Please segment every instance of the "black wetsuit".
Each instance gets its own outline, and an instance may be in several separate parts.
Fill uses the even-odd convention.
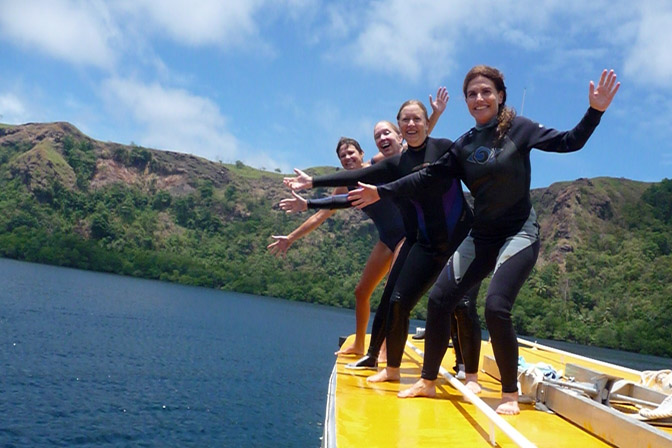
[[[511,319],[511,311],[514,300],[536,261],[539,249],[538,226],[530,198],[530,150],[536,148],[550,152],[568,152],[580,150],[599,123],[602,113],[591,107],[572,131],[562,132],[542,126],[523,117],[515,117],[501,144],[495,146],[496,122],[474,128],[460,138],[446,155],[425,169],[392,183],[377,187],[381,198],[426,196],[428,190],[442,188],[446,178],[458,177],[464,181],[474,197],[475,215],[472,231],[460,246],[430,293],[426,331],[426,347],[422,377],[431,380],[436,378],[450,335],[449,316],[464,293],[494,270],[486,298],[486,323],[492,339],[493,350],[501,376],[503,392],[515,392],[518,355],[516,336]]]
[[[405,236],[405,232],[403,220],[399,210],[395,204],[390,200],[381,200],[362,209],[371,219],[374,223],[378,232],[380,241],[386,245],[393,253],[398,244]],[[351,207],[350,203],[347,199],[347,194],[341,194],[315,199],[309,199],[307,202],[308,208],[315,209],[338,209]]]
[[[394,200],[401,212],[406,232],[406,239],[392,268],[372,324],[372,334],[368,352],[369,356],[376,357],[387,333],[388,366],[399,368],[408,332],[410,311],[434,282],[449,258],[471,228],[472,212],[464,198],[459,179],[442,177],[440,187],[416,198]],[[355,186],[358,181],[374,184],[379,184],[397,179],[424,167],[440,158],[452,144],[451,140],[428,138],[420,148],[409,147],[404,153],[383,160],[372,166],[359,170],[346,171],[313,178],[313,186]],[[465,353],[465,357],[474,357]]]

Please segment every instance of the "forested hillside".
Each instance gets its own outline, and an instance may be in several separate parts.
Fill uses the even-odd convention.
[[[92,140],[67,123],[0,126],[0,256],[23,260],[109,272],[346,307],[354,307],[353,289],[376,237],[374,226],[357,210],[340,211],[322,227],[290,249],[286,259],[276,259],[265,251],[271,234],[287,234],[309,215],[288,216],[277,209],[277,202],[288,194],[281,182],[282,175],[253,169],[239,162],[233,165],[217,163],[188,155]],[[520,334],[671,356],[672,294],[672,179],[650,184],[622,179],[598,178],[559,183],[532,192],[541,225],[543,242],[540,260],[514,307],[514,320]],[[425,301],[416,307],[416,317],[425,317]],[[314,195],[328,194],[326,190],[311,191]],[[313,168],[318,173],[334,168]],[[374,295],[375,306],[381,288]]]

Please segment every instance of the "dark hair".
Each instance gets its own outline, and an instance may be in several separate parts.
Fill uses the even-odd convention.
[[[398,112],[397,116],[397,120],[399,120],[401,113],[402,110],[407,106],[412,105],[416,105],[420,107],[424,114],[424,117],[427,122],[429,121],[428,114],[427,110],[424,104],[420,101],[415,99],[411,99],[404,102],[401,106]]]
[[[345,137],[341,137],[338,142],[336,149],[337,156],[339,153],[340,148],[344,145],[348,146],[352,146],[361,154],[365,153],[364,152],[361,147],[359,143],[354,139]]]
[[[504,81],[504,75],[496,68],[485,65],[479,65],[474,67],[466,74],[463,85],[463,92],[466,99],[468,84],[475,78],[479,76],[485,77],[493,82],[497,91],[503,93],[503,100],[498,110],[497,138],[495,144],[499,144],[510,128],[512,121],[516,114],[513,108],[506,106],[506,87]]]

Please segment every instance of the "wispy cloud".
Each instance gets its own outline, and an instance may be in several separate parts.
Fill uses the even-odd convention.
[[[120,109],[117,113],[130,115],[135,123],[139,124],[142,129],[139,143],[145,146],[173,150],[197,155],[213,160],[231,161],[239,157],[239,143],[227,128],[227,118],[223,116],[218,106],[210,99],[194,95],[185,90],[165,87],[155,83],[147,84],[128,79],[114,78],[106,80],[103,84],[103,94],[109,106]]]
[[[651,0],[638,4],[633,2],[596,0],[592,2],[547,0],[543,1],[524,0],[515,2],[476,2],[456,0],[447,2],[390,0],[385,2],[374,1],[353,11],[344,8],[330,9],[328,22],[331,27],[349,31],[357,29],[342,45],[340,55],[344,54],[358,65],[372,71],[398,75],[413,80],[450,73],[457,56],[477,48],[482,55],[489,49],[503,46],[516,48],[537,56],[539,69],[544,69],[550,62],[555,67],[573,67],[581,54],[588,54],[593,61],[610,55],[614,65],[625,64],[626,74],[636,74],[639,78],[672,84],[672,53],[666,50],[672,46],[672,36],[666,29],[672,21],[672,5],[662,0]],[[346,28],[345,24],[357,24]]]
[[[408,79],[416,79],[425,74],[427,69],[438,69],[445,72],[456,50],[455,29],[449,25],[462,17],[464,10],[461,6],[452,6],[443,2],[434,2],[427,0],[416,2],[407,2],[395,0],[390,2],[373,2],[363,11],[352,12],[348,10],[340,10],[348,17],[337,17],[332,10],[331,17],[331,24],[345,23],[356,24],[356,28],[360,30],[344,48],[345,57],[362,67],[392,75],[398,74]]]
[[[223,2],[219,0],[194,0],[190,1],[178,0],[125,0],[115,3],[114,7],[117,12],[127,18],[133,18],[136,25],[143,26],[145,30],[172,40],[180,44],[190,46],[212,45],[217,46],[230,46],[239,45],[258,34],[258,27],[254,16],[264,4],[265,0],[249,0],[238,2]]]
[[[626,51],[625,72],[638,82],[643,84],[650,83],[656,86],[672,88],[672,34],[669,29],[672,22],[672,3],[654,0],[649,2],[644,2],[641,6],[641,19],[638,24],[634,44]]]
[[[104,99],[110,108],[116,108],[116,116],[130,116],[133,122],[140,127],[138,142],[143,146],[192,154],[214,161],[229,163],[240,160],[249,165],[270,170],[278,168],[287,170],[288,164],[276,160],[269,153],[251,149],[231,132],[228,118],[222,114],[218,106],[208,98],[192,94],[188,90],[166,87],[157,83],[145,84],[131,79],[111,78],[103,82],[102,92]]]
[[[119,34],[104,3],[100,1],[55,0],[51,1],[30,0],[3,2],[0,17],[0,37],[32,50],[37,50],[50,56],[77,65],[94,66],[102,68],[109,68],[114,65],[116,56],[114,48],[114,42]]]

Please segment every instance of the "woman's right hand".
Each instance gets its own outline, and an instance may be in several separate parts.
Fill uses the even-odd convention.
[[[298,175],[295,177],[285,177],[283,180],[284,185],[294,191],[300,191],[298,190],[308,189],[312,188],[312,177],[307,175],[306,173],[298,169],[294,169],[294,172]]]
[[[300,212],[307,210],[307,200],[302,197],[293,191],[291,191],[293,198],[289,198],[281,200],[278,206],[288,214]]]

